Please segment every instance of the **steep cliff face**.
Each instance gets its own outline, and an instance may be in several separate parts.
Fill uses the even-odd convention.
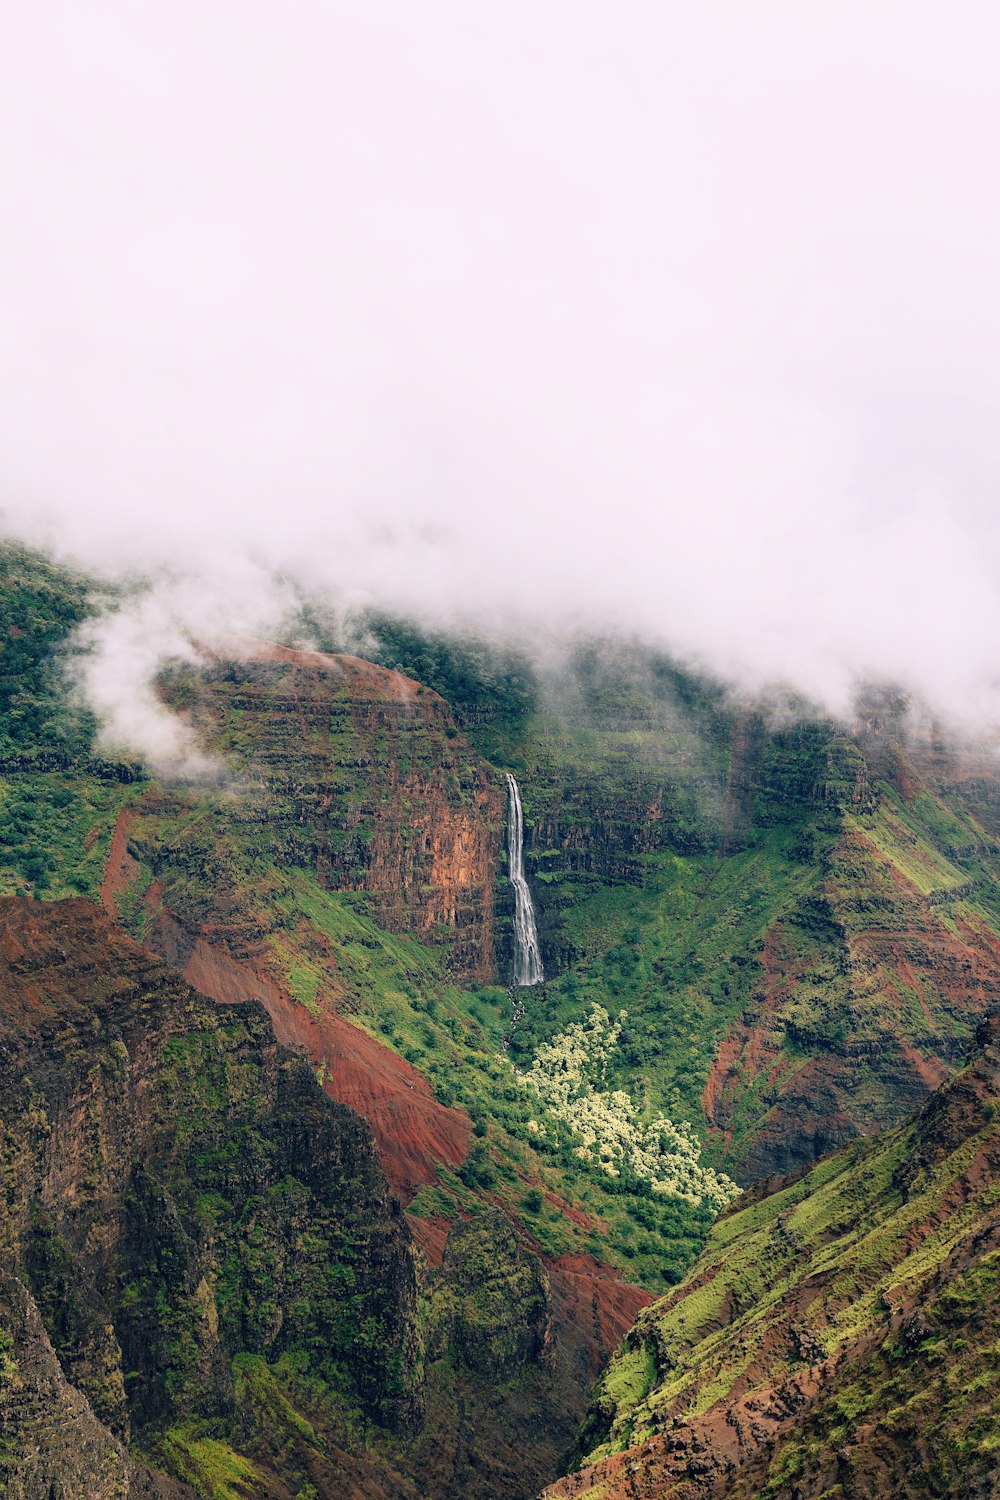
[[[192,722],[202,742],[259,784],[256,810],[245,800],[241,834],[258,856],[266,851],[276,867],[312,869],[324,889],[367,892],[379,924],[391,932],[416,932],[444,946],[452,973],[467,980],[487,982],[493,973],[494,902],[505,805],[498,780],[470,749],[442,697],[407,677],[354,657],[262,645],[238,648],[239,660],[208,661],[198,674],[186,674],[166,686],[167,698]],[[167,882],[187,851],[177,846],[162,861]]]
[[[256,1367],[285,1366],[333,1397],[353,1401],[387,1429],[411,1430],[421,1419],[415,1276],[405,1222],[390,1201],[367,1130],[352,1112],[322,1097],[304,1063],[277,1047],[264,1014],[255,1003],[219,1009],[133,943],[87,901],[48,905],[9,899],[0,902],[0,1104],[4,1133],[3,1243],[10,1281],[5,1315],[11,1340],[0,1402],[8,1492],[47,1496],[45,1474],[66,1485],[68,1442],[49,1441],[52,1432],[79,1433],[83,1483],[64,1493],[145,1493],[123,1454],[130,1441],[206,1493],[214,1463],[278,1496],[309,1481],[318,1459],[306,1452],[271,1462],[268,1430],[248,1419],[240,1390]]]
[[[194,1500],[195,1491],[134,1461],[123,1444],[96,1416],[88,1400],[67,1381],[30,1290],[17,1276],[5,1275],[0,1282],[0,1481],[9,1500],[50,1500],[54,1496],[86,1496],[95,1500]]]
[[[426,1077],[394,1050],[344,1018],[338,1000],[317,987],[309,1004],[296,999],[282,960],[288,950],[255,943],[243,957],[233,957],[230,934],[185,923],[171,910],[154,884],[144,916],[143,937],[147,944],[182,970],[187,980],[204,994],[225,1005],[253,997],[259,999],[270,1015],[275,1034],[282,1043],[306,1055],[328,1096],[354,1109],[371,1127],[388,1181],[406,1204],[422,1186],[436,1182],[438,1166],[459,1167],[467,1154],[472,1124],[465,1113],[436,1100]],[[336,960],[328,944],[318,953],[322,976],[336,984]],[[315,941],[314,930],[307,927],[302,935],[306,944]]]
[[[980,1027],[972,1063],[933,1094],[910,1125],[886,1137],[859,1143],[766,1195],[748,1195],[713,1229],[701,1263],[682,1286],[642,1315],[600,1384],[583,1437],[585,1467],[545,1491],[548,1497],[643,1500],[647,1497],[801,1497],[992,1496],[1000,1487],[1000,1430],[997,1423],[996,1301],[1000,1285],[1000,1021],[995,1016]]]
[[[690,1119],[706,1129],[708,1158],[742,1182],[807,1165],[828,1150],[897,1122],[958,1064],[970,1033],[1000,985],[1000,852],[989,827],[998,786],[987,765],[964,777],[939,751],[901,743],[898,724],[871,715],[852,737],[814,716],[776,726],[759,713],[729,708],[714,690],[676,671],[631,673],[591,665],[546,713],[536,713],[511,746],[528,817],[527,860],[554,982],[502,1034],[501,1046],[524,1069],[540,1044],[598,1004],[628,1013],[610,1068],[611,1081],[669,1119]],[[398,809],[380,805],[380,781],[396,796],[420,754],[438,769],[461,738],[451,728],[427,759],[411,718],[424,695],[440,717],[440,700],[393,672],[338,658],[260,648],[257,661],[211,665],[203,680],[177,680],[168,695],[220,752],[259,766],[268,791],[202,799],[152,788],[120,815],[104,895],[202,990],[222,1000],[259,995],[283,1040],[307,1050],[329,1093],[358,1109],[374,1128],[384,1168],[406,1204],[425,1191],[434,1207],[412,1220],[423,1243],[434,1214],[466,1212],[450,1171],[480,1190],[465,1166],[483,1083],[441,1063],[441,1032],[422,1018],[445,991],[415,949],[385,958],[384,922],[433,937],[400,850]],[[602,1234],[616,1264],[636,1258],[639,1274],[676,1276],[686,1262],[677,1219],[626,1206],[639,1231],[608,1201],[563,1222],[580,1233],[550,1251],[549,1264],[596,1249]],[[343,862],[334,881],[329,849],[346,849],[352,817],[369,797],[376,889],[360,891],[357,921],[320,904],[319,892],[351,884]],[[482,1045],[483,1010],[477,1000],[448,1012],[450,1067]],[[502,807],[459,808],[461,819],[484,821],[468,847],[498,844]],[[319,724],[331,691],[343,719],[335,757]],[[389,703],[394,727],[380,748],[371,726]]]

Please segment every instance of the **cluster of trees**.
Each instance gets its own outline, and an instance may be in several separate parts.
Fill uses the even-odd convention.
[[[15,753],[30,754],[55,746],[68,751],[82,753],[89,749],[94,727],[89,716],[72,706],[64,689],[61,654],[65,652],[72,633],[88,613],[86,583],[45,564],[41,558],[0,542],[0,760]]]
[[[579,1143],[574,1148],[575,1155],[613,1179],[644,1180],[657,1192],[679,1196],[695,1204],[707,1202],[721,1208],[739,1194],[735,1182],[701,1163],[699,1144],[687,1122],[677,1124],[662,1116],[644,1122],[632,1098],[623,1090],[606,1088],[607,1065],[623,1031],[624,1012],[614,1023],[602,1006],[594,1005],[585,1021],[570,1024],[550,1042],[540,1047],[533,1065],[521,1082],[537,1099],[551,1119],[567,1127]],[[533,1135],[545,1137],[547,1126],[534,1120],[528,1124]]]

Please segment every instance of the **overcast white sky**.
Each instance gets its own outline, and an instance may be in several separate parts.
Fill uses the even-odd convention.
[[[837,697],[853,669],[903,673],[954,707],[995,711],[1000,611],[1000,92],[995,85],[1000,23],[994,4],[911,0],[503,0],[356,0],[149,0],[33,1],[7,15],[0,64],[0,413],[0,524],[106,565],[169,560],[196,583],[169,596],[165,614],[184,625],[186,600],[219,598],[223,628],[237,609],[268,621],[267,568],[288,565],[344,594],[436,610],[516,611],[620,623]]]

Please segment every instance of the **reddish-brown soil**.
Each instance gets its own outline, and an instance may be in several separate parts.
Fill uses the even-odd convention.
[[[101,904],[111,913],[115,914],[117,898],[124,894],[139,872],[139,865],[128,850],[129,830],[138,815],[133,807],[123,807],[118,815],[113,833],[103,880],[99,892]]]
[[[560,1340],[577,1349],[595,1376],[632,1325],[640,1310],[654,1300],[651,1294],[639,1287],[623,1282],[617,1273],[585,1254],[563,1254],[554,1261],[546,1260],[551,1285],[554,1328]]]
[[[634,1321],[640,1310],[655,1299],[642,1288],[623,1282],[618,1272],[583,1253],[568,1253],[554,1259],[538,1251],[549,1276],[553,1330],[558,1344],[589,1371],[591,1379],[595,1378]],[[441,1266],[446,1240],[452,1225],[447,1219],[406,1214],[410,1229],[432,1268]]]
[[[441,1266],[448,1234],[453,1226],[450,1220],[439,1217],[423,1217],[406,1212],[405,1216],[414,1239],[425,1255],[429,1266],[436,1268]]]
[[[323,1004],[315,1016],[294,1000],[273,976],[256,964],[238,961],[200,933],[193,934],[161,904],[162,893],[154,885],[147,900],[152,917],[148,935],[156,950],[178,964],[195,988],[224,1004],[257,998],[269,1012],[279,1042],[307,1053],[315,1069],[325,1063],[324,1089],[334,1098],[353,1107],[371,1126],[384,1172],[403,1203],[410,1201],[419,1187],[437,1182],[436,1165],[460,1166],[470,1147],[471,1123],[463,1111],[446,1108],[433,1098],[426,1080],[400,1056]],[[555,1259],[542,1255],[551,1288],[552,1331],[563,1365],[578,1372],[577,1379],[592,1382],[641,1309],[653,1300],[651,1294],[622,1280],[616,1271],[583,1254],[567,1254]],[[450,1225],[446,1220],[406,1215],[412,1234],[433,1267],[440,1266]],[[578,1213],[586,1228],[590,1221]]]
[[[299,667],[344,678],[349,685],[351,697],[378,702],[394,699],[403,702],[420,696],[444,704],[439,694],[403,674],[351,655],[292,648],[261,640],[247,640],[233,643],[225,652],[216,651],[204,653],[217,659],[272,662]]]

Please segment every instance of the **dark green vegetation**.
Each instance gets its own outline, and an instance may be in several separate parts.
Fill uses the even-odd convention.
[[[321,634],[324,649],[354,650],[435,690],[448,704],[459,727],[467,733],[481,755],[501,766],[510,762],[509,749],[538,707],[543,690],[528,654],[521,649],[500,646],[473,635],[445,634],[432,631],[417,623],[374,612],[365,614],[338,640],[337,635]]]
[[[36,1307],[62,1370],[105,1431],[113,1465],[112,1435],[212,1496],[241,1495],[220,1477],[226,1472],[257,1475],[275,1467],[268,1424],[258,1424],[240,1389],[255,1371],[276,1390],[313,1391],[329,1410],[333,1431],[353,1432],[367,1419],[403,1433],[420,1421],[421,1349],[416,1324],[416,1288],[405,1226],[386,1189],[367,1130],[352,1112],[322,1096],[303,1061],[279,1050],[259,1006],[216,1007],[133,943],[88,901],[49,905],[7,899],[0,911],[3,1169],[2,1234],[6,1268]],[[47,1411],[40,1430],[19,1393],[35,1379],[34,1359],[21,1356],[28,1328],[22,1312],[7,1327],[13,1368],[0,1412],[0,1466],[7,1492],[43,1493],[94,1494],[83,1454],[61,1441],[58,1410]],[[316,1438],[276,1463],[295,1493],[319,1473],[328,1484],[336,1473],[326,1441]]]
[[[71,631],[89,614],[87,581],[46,565],[32,555],[0,542],[0,764],[59,762],[87,751],[93,728],[89,715],[71,709],[64,694],[61,655]]]
[[[841,1497],[918,1496],[990,1497],[1000,1482],[1000,1353],[996,1310],[1000,1286],[1000,1017],[981,1026],[972,1065],[940,1088],[908,1126],[879,1139],[860,1142],[768,1195],[739,1204],[715,1226],[699,1264],[682,1287],[643,1313],[600,1383],[583,1436],[587,1467],[551,1494],[649,1500],[654,1497]]]
[[[95,725],[89,713],[75,706],[67,688],[67,673],[72,663],[71,634],[87,617],[92,607],[88,582],[8,544],[0,543],[0,895],[26,892],[55,897],[83,893],[96,895],[103,875],[113,822],[139,769],[133,765],[110,763],[92,753]]]

